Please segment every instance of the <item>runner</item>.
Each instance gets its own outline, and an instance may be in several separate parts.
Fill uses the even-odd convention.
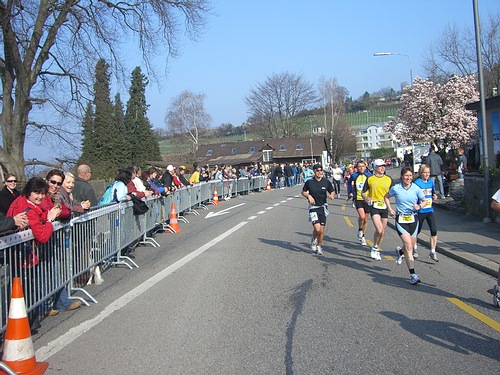
[[[410,274],[410,284],[415,285],[421,281],[414,269],[413,246],[417,240],[418,228],[419,223],[417,217],[418,211],[425,207],[427,202],[421,188],[412,183],[413,173],[411,167],[403,167],[401,171],[401,183],[393,186],[385,196],[384,201],[392,218],[395,215],[397,232],[403,243],[403,250],[400,246],[396,248],[396,264],[401,264],[404,257]],[[397,213],[392,209],[389,198],[395,196]]]
[[[323,177],[323,169],[320,163],[313,166],[314,178],[310,179],[305,183],[301,194],[309,201],[309,219],[312,223],[313,227],[313,235],[311,241],[311,250],[319,255],[323,255],[322,249],[322,245],[324,234],[324,228],[326,224],[326,217],[328,216],[327,203],[327,198],[334,199],[334,190],[330,181]]]
[[[392,185],[392,180],[389,176],[385,175],[385,162],[381,159],[375,159],[373,162],[374,170],[374,174],[368,178],[364,185],[362,195],[363,199],[370,205],[370,214],[375,228],[374,239],[374,244],[371,249],[370,255],[372,259],[381,261],[380,251],[380,247],[385,234],[388,218],[388,210],[384,198]]]
[[[333,178],[332,181],[335,191],[336,197],[340,199],[341,193],[340,186],[344,171],[341,169],[337,163],[334,163],[334,165],[332,169],[332,174]]]
[[[372,175],[367,169],[366,161],[360,160],[356,164],[358,171],[352,174],[348,182],[348,187],[349,191],[348,196],[352,198],[358,215],[358,227],[357,238],[363,246],[366,246],[365,234],[368,222],[368,215],[370,211],[370,206],[364,199],[362,195],[363,188],[367,179]]]
[[[427,164],[422,164],[419,170],[420,177],[415,181],[416,185],[421,188],[428,203],[418,212],[418,220],[419,224],[418,231],[419,235],[421,231],[425,220],[428,224],[431,236],[430,239],[430,249],[429,258],[436,262],[439,261],[436,254],[437,234],[436,220],[434,214],[434,210],[432,206],[433,200],[437,199],[437,195],[435,193],[434,184],[432,180],[430,180],[430,168]],[[413,258],[418,258],[417,245],[415,242],[413,250]]]

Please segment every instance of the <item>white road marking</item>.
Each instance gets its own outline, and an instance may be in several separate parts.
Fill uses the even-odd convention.
[[[126,306],[130,302],[141,295],[146,292],[152,287],[192,260],[244,226],[248,222],[242,222],[235,226],[181,259],[158,273],[133,289],[107,306],[103,311],[93,318],[82,323],[77,326],[72,328],[66,333],[49,343],[45,346],[36,351],[36,358],[40,361],[45,361],[53,355],[66,347],[85,333],[110,316],[115,312]]]
[[[248,220],[252,220],[258,217],[256,216],[252,216],[247,219]]]
[[[268,207],[264,210],[269,210],[273,209],[273,207]]]
[[[260,211],[256,214],[260,214],[258,215],[263,214],[266,212],[264,211]]]

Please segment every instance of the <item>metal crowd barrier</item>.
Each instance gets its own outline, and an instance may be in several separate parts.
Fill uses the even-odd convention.
[[[125,266],[130,269],[140,267],[129,257],[121,251],[131,245],[143,244],[159,247],[159,244],[148,234],[168,223],[173,202],[180,217],[187,221],[185,215],[191,213],[198,214],[196,209],[204,208],[213,201],[215,187],[219,197],[231,197],[241,194],[247,194],[266,189],[266,178],[261,176],[236,180],[211,181],[180,189],[165,197],[149,198],[145,201],[150,209],[143,215],[133,215],[133,206],[131,202],[118,203],[100,207],[94,207],[88,212],[76,217],[64,224],[54,223],[54,231],[49,241],[45,244],[37,243],[30,229],[0,237],[0,302],[1,332],[5,330],[10,302],[11,280],[15,277],[21,277],[28,314],[32,317],[41,316],[51,308],[51,301],[61,288],[66,288],[70,299],[78,299],[88,306],[88,301],[98,302],[83,288],[96,267]],[[79,291],[85,298],[76,295]]]

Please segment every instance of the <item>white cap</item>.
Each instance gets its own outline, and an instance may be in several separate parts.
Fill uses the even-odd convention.
[[[168,170],[166,171],[173,171],[174,169],[174,167],[172,165],[168,165],[166,169]]]
[[[386,166],[386,164],[384,160],[380,159],[375,159],[374,162],[374,166],[378,167],[379,166]]]

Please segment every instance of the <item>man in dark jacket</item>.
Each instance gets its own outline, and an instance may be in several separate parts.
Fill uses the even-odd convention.
[[[430,169],[430,179],[434,182],[436,193],[441,200],[445,197],[442,176],[442,171],[443,161],[440,155],[436,154],[436,153],[433,147],[430,147],[429,151],[429,155],[425,159],[425,163],[429,165]]]
[[[75,177],[74,186],[73,191],[72,189],[73,198],[81,202],[88,200],[90,201],[91,206],[96,206],[98,201],[96,197],[94,189],[92,187],[88,182],[91,177],[91,168],[87,165],[83,164],[77,167],[77,177]]]
[[[26,213],[22,212],[12,217],[7,217],[2,213],[0,211],[0,233],[16,230],[18,227],[23,228],[27,227],[28,223],[28,219]]]

